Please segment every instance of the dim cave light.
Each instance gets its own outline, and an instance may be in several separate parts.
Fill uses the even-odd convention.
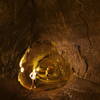
[[[20,71],[23,72],[24,72],[24,68],[22,66]]]
[[[63,86],[68,80],[71,72],[70,69],[69,64],[64,61],[61,55],[59,55],[57,51],[51,51],[48,53],[46,53],[45,49],[43,54],[43,52],[39,54],[35,55],[37,56],[32,56],[30,49],[28,48],[25,53],[21,59],[19,64],[20,68],[20,70],[18,76],[18,80],[22,86],[26,88],[26,89],[33,90],[34,90],[34,88],[38,89],[42,89],[44,90],[49,89],[53,89]],[[57,49],[52,49],[55,50]]]

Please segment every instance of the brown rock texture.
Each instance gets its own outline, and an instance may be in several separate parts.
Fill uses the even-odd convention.
[[[98,0],[0,0],[0,100],[100,100],[100,59],[99,61],[100,53],[100,48],[99,44],[100,40],[100,1]],[[73,73],[68,83],[63,87],[55,90],[42,92],[29,91],[25,89],[19,84],[17,80],[19,68],[19,62],[22,56],[25,52],[25,50],[35,42],[38,41],[36,40],[41,41],[47,40],[55,42],[57,44],[56,46],[60,54],[61,53],[65,59],[69,61],[71,69],[73,70]]]

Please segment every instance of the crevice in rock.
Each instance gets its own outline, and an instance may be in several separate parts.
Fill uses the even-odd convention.
[[[81,47],[78,45],[76,45],[77,48],[80,55],[84,61],[86,65],[85,74],[88,70],[88,62],[86,56],[83,56],[81,52]]]
[[[80,70],[79,70],[79,74],[82,74],[83,73],[83,75],[82,76],[84,76],[88,70],[88,63],[86,58],[87,58],[82,55],[82,53],[81,53],[81,47],[79,45],[75,45],[76,50],[77,49],[77,54],[78,54],[79,58],[82,61],[83,68],[80,68]],[[82,72],[82,73],[81,72]]]

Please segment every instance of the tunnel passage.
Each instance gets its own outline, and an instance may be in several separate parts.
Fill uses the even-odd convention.
[[[100,62],[99,58],[100,56],[100,45],[99,47],[100,36],[99,31],[100,33],[100,22],[99,17],[100,11],[99,0],[44,0],[0,0],[0,39],[1,43],[0,48],[0,78],[3,78],[5,81],[0,80],[0,93],[3,93],[4,96],[0,96],[2,100],[6,100],[9,99],[4,95],[7,95],[11,97],[16,94],[20,97],[23,95],[27,95],[23,92],[22,94],[21,92],[25,88],[18,88],[22,86],[18,83],[17,78],[16,72],[17,67],[20,68],[18,65],[20,56],[22,56],[22,52],[27,48],[31,39],[35,39],[35,41],[38,37],[39,39],[38,34],[44,35],[46,37],[45,39],[53,37],[54,40],[58,39],[57,43],[56,48],[59,53],[56,54],[62,54],[64,59],[66,58],[73,73],[73,74],[77,75],[78,78],[73,78],[73,84],[68,85],[70,80],[67,80],[62,91],[58,94],[56,96],[53,100],[56,100],[67,99],[67,95],[69,100],[90,100],[88,99],[99,100],[95,97],[100,97],[100,88],[97,86],[100,86],[100,66],[99,68]],[[29,100],[42,100],[40,91],[37,95],[38,99],[33,99],[37,96],[33,94],[36,92],[32,92],[31,96],[29,95],[27,96],[31,99],[26,99]],[[47,60],[45,59],[41,62],[41,66],[47,61],[49,60],[49,57]],[[74,91],[75,89],[75,92],[73,92],[67,91],[66,86]],[[66,39],[63,45],[62,41],[63,42],[62,36]],[[21,72],[25,71],[23,70],[25,69],[21,68]],[[36,37],[32,36],[36,33]],[[13,99],[17,99],[15,95]],[[36,87],[40,86],[37,83]],[[29,91],[28,91],[28,95],[31,92]],[[50,93],[49,96],[53,97]],[[81,49],[80,51],[79,49],[79,45]],[[32,51],[35,48],[31,48]],[[6,91],[6,94],[2,91]],[[51,93],[55,94],[55,91]],[[76,45],[74,45],[70,44],[72,43]],[[86,56],[86,62],[85,60],[84,56],[85,58]],[[87,69],[89,71],[86,73]],[[7,98],[7,99],[2,98],[4,97]],[[90,45],[92,45],[92,49],[91,47]],[[99,92],[99,94],[95,93]],[[96,92],[93,94],[91,93]],[[66,41],[69,40],[69,42]],[[44,97],[43,100],[45,100]],[[33,4],[31,3],[34,2]],[[59,39],[58,37],[59,34]],[[32,75],[34,74],[29,74]],[[51,78],[51,73],[50,76]],[[43,81],[43,76],[42,79]],[[19,89],[18,91],[16,90]],[[91,95],[88,94],[90,93]]]
[[[74,49],[74,53],[71,47],[71,49],[67,49],[70,47],[66,46],[64,47],[68,47],[67,48],[65,52],[61,50],[60,45],[56,45],[58,44],[52,41],[45,40],[43,41],[38,41],[31,46],[32,47],[27,48],[26,52],[24,54],[21,59],[19,64],[20,68],[20,70],[18,76],[18,80],[22,86],[29,90],[50,90],[62,87],[69,81],[71,76],[75,73],[81,76],[85,74],[86,70],[86,66],[84,62],[78,53],[78,52],[76,53]],[[75,66],[75,64],[79,63],[79,69],[77,64],[77,66]],[[75,63],[75,59],[79,61],[77,61]],[[74,63],[73,65],[73,61],[74,59]],[[57,47],[58,46],[60,47]]]
[[[19,82],[26,88],[29,89],[39,88],[42,89],[51,89],[59,87],[65,84],[68,79],[69,79],[71,72],[70,65],[69,67],[68,61],[65,61],[63,57],[58,53],[56,48],[54,47],[53,43],[49,43],[48,41],[43,41],[45,42],[41,42],[33,44],[32,48],[28,48],[25,53],[23,57],[21,58],[20,65],[20,71],[18,77]]]

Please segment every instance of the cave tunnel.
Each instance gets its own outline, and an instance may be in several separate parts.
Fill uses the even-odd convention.
[[[99,45],[100,39],[100,0],[0,0],[0,100],[100,100],[100,58],[99,60],[100,54],[100,49]]]

